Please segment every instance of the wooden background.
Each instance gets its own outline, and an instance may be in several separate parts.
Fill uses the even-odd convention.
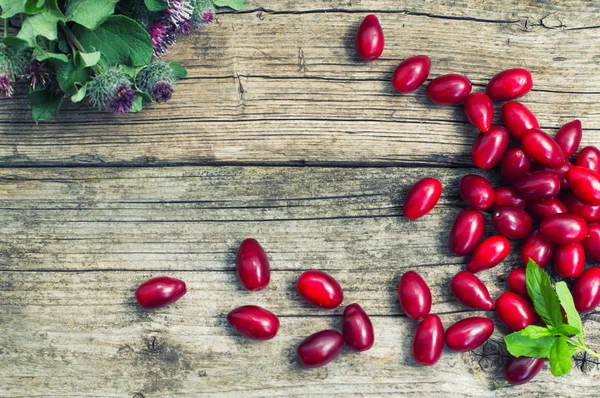
[[[523,101],[536,113],[542,127],[553,133],[563,123],[579,117],[584,125],[584,145],[600,142],[600,5],[591,0],[462,0],[444,1],[422,0],[255,0],[242,12],[220,11],[216,24],[178,43],[168,55],[188,67],[191,76],[180,83],[172,102],[118,118],[96,112],[89,107],[66,107],[55,121],[33,125],[22,93],[0,103],[0,397],[97,397],[346,396],[382,395],[557,396],[596,395],[600,380],[596,364],[578,358],[570,375],[554,379],[547,368],[530,384],[491,391],[481,384],[502,383],[501,366],[506,354],[499,343],[507,330],[498,324],[492,342],[472,353],[445,353],[439,363],[430,369],[415,365],[410,354],[410,339],[416,324],[401,313],[395,296],[398,277],[411,268],[419,271],[431,285],[435,299],[433,308],[446,325],[475,313],[460,306],[448,292],[448,282],[466,261],[451,255],[446,245],[449,226],[461,207],[456,182],[471,169],[469,150],[476,132],[466,121],[460,107],[433,107],[422,88],[415,95],[397,96],[388,81],[396,65],[410,55],[425,54],[432,58],[432,77],[451,72],[467,74],[479,91],[497,71],[520,66],[532,71],[536,87]],[[372,317],[377,340],[372,350],[359,354],[346,351],[331,365],[313,370],[301,369],[295,359],[295,346],[306,336],[324,328],[339,328],[343,306],[331,312],[308,307],[296,295],[293,283],[301,271],[311,268],[326,270],[339,280],[346,293],[345,303],[359,302]],[[242,238],[257,237],[270,255],[273,272],[271,285],[262,293],[243,292],[234,274],[235,252]],[[225,315],[242,304],[261,304],[281,317],[281,329],[275,340],[258,343],[239,338],[226,326]],[[190,293],[174,305],[152,312],[138,310],[133,297],[136,287],[150,276],[169,275],[185,279]],[[412,223],[401,217],[401,203],[410,185],[427,175],[442,179],[444,195],[432,214]],[[359,61],[353,51],[353,32],[369,11],[379,15],[387,37],[384,55],[371,65]],[[519,263],[514,253],[502,265],[480,274],[494,296],[504,289],[506,272]],[[600,317],[595,312],[584,319],[588,345],[600,349]]]

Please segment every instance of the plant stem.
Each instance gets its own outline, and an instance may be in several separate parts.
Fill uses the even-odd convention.
[[[86,53],[85,49],[78,40],[72,32],[64,23],[60,23],[60,25],[62,29],[65,34],[67,40],[71,46],[73,49],[73,47],[78,51],[81,53]],[[98,65],[95,65],[91,67],[93,68],[94,72],[98,73],[102,70],[101,69]]]
[[[568,343],[576,347],[594,357],[599,358],[600,358],[600,354],[597,353],[590,349],[586,346],[573,340],[572,338],[567,338]]]

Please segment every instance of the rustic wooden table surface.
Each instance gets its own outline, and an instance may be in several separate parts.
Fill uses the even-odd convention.
[[[398,395],[541,396],[597,395],[600,379],[596,364],[578,359],[571,375],[554,379],[547,368],[530,384],[491,391],[480,383],[502,382],[500,368],[506,354],[499,343],[507,330],[498,323],[492,342],[476,352],[460,354],[446,351],[436,367],[418,367],[410,357],[410,338],[416,324],[401,313],[395,294],[400,274],[416,268],[431,285],[435,299],[433,309],[446,324],[477,312],[467,311],[449,294],[448,281],[465,261],[450,254],[446,244],[449,226],[462,207],[456,191],[459,177],[472,170],[469,152],[475,133],[458,107],[433,107],[421,88],[415,95],[398,96],[388,83],[397,63],[410,55],[427,54],[432,58],[432,77],[451,72],[467,74],[479,91],[498,70],[524,66],[533,72],[535,89],[522,100],[536,113],[543,128],[553,132],[563,123],[579,117],[584,124],[584,144],[600,144],[600,4],[587,0],[441,0],[254,0],[244,12],[220,11],[217,24],[178,43],[168,55],[188,67],[191,75],[180,84],[171,102],[116,119],[87,107],[67,107],[57,119],[35,126],[22,96],[0,102],[0,397],[37,397],[328,396]],[[295,359],[295,347],[302,338],[321,329],[340,326],[341,307],[333,311],[316,310],[301,302],[294,289],[295,277],[310,267],[327,271],[340,281],[346,293],[345,303],[359,302],[372,317],[376,333],[375,348],[362,354],[347,352],[325,368],[301,370]],[[257,237],[269,253],[273,270],[271,285],[264,291],[252,294],[241,289],[234,272],[235,251],[242,238]],[[236,305],[259,304],[281,316],[281,330],[273,341],[254,343],[238,337],[226,326],[225,315]],[[132,295],[145,278],[167,274],[187,281],[189,293],[174,305],[152,312],[139,310]],[[412,223],[401,217],[401,204],[409,186],[426,175],[440,178],[446,190],[432,214]],[[381,59],[369,65],[358,61],[353,51],[353,35],[360,21],[370,11],[378,14],[386,32],[386,49]],[[501,266],[480,275],[495,296],[504,288],[506,272],[519,262],[514,253]],[[600,317],[595,312],[584,319],[590,346],[600,347]]]

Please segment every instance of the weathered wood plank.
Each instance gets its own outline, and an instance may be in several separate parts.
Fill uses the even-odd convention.
[[[388,12],[381,15],[386,30],[387,50],[379,61],[369,64],[356,61],[352,48],[352,34],[363,12],[370,8],[391,11],[398,6],[391,2],[326,2],[317,4],[309,13],[305,4],[266,2],[250,6],[276,10],[219,15],[219,24],[179,42],[169,56],[182,61],[190,70],[190,78],[182,82],[172,103],[148,108],[144,113],[117,118],[85,108],[68,107],[54,122],[35,125],[29,123],[24,99],[0,100],[0,165],[50,165],[71,164],[118,165],[238,163],[267,164],[407,164],[468,166],[468,150],[475,132],[468,126],[459,107],[441,108],[431,106],[422,89],[414,96],[396,96],[387,81],[400,59],[422,52],[431,56],[433,61],[432,77],[449,72],[467,73],[479,89],[499,70],[520,65],[533,71],[537,90],[524,99],[546,128],[552,129],[575,117],[582,118],[586,132],[584,144],[597,143],[599,126],[597,115],[600,65],[594,50],[600,40],[594,29],[567,30],[578,19],[584,27],[593,25],[599,8],[586,2],[512,2],[513,7],[492,7],[492,2],[476,2],[464,10],[434,2],[410,2],[402,7],[409,12]],[[555,30],[519,19],[537,19],[549,14],[570,22]],[[333,12],[320,12],[322,7],[342,10]],[[465,20],[471,12],[476,20]],[[491,18],[500,22],[484,21]]]

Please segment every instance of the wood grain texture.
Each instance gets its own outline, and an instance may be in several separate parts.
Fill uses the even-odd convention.
[[[501,381],[500,368],[506,354],[496,342],[470,354],[446,353],[434,368],[417,367],[410,357],[410,339],[416,323],[406,318],[397,305],[396,288],[400,274],[416,268],[430,284],[435,301],[432,310],[441,315],[446,326],[463,317],[483,313],[466,310],[449,294],[448,281],[464,265],[464,259],[451,256],[446,247],[448,227],[460,208],[455,187],[464,170],[404,168],[332,168],[176,167],[172,168],[98,168],[4,169],[0,179],[0,326],[0,396],[134,396],[155,397],[186,396],[328,396],[461,394],[475,397],[493,394],[477,381],[476,369],[480,369],[486,383]],[[339,328],[342,307],[329,312],[309,307],[296,294],[293,283],[301,271],[311,268],[327,270],[344,287],[346,304],[358,301],[373,318],[377,339],[376,347],[364,354],[346,353],[328,367],[312,371],[299,368],[293,350],[302,338],[324,328]],[[252,293],[240,289],[234,270],[235,250],[241,238],[256,236],[268,251],[273,269],[272,282],[265,291]],[[249,303],[265,306],[281,317],[282,328],[275,340],[258,344],[237,337],[226,325],[225,316],[232,308]],[[547,369],[530,384],[494,391],[495,396],[542,396],[549,387],[559,396],[583,394],[599,381],[595,364],[586,374],[576,369],[569,377],[554,379]],[[137,309],[133,296],[136,287],[147,278],[164,274],[184,279],[190,292],[177,304],[151,313]],[[410,184],[426,175],[438,177],[446,188],[437,209],[419,221],[408,222],[400,216],[402,201]],[[501,265],[480,275],[494,297],[504,289],[507,272],[519,262],[514,254]],[[586,318],[586,336],[592,347],[600,338],[600,317],[595,312]],[[493,341],[500,341],[506,330],[498,324]]]
[[[468,74],[479,91],[496,72],[511,67],[527,67],[534,74],[535,90],[522,100],[536,113],[542,126],[552,131],[575,117],[581,118],[585,129],[584,144],[598,143],[600,127],[597,111],[600,65],[596,49],[600,42],[595,26],[600,7],[586,1],[511,1],[500,7],[493,1],[416,2],[389,1],[295,2],[260,1],[251,3],[247,12],[219,14],[219,22],[204,31],[180,41],[168,55],[189,67],[190,77],[182,81],[173,100],[167,104],[149,107],[145,112],[117,118],[97,112],[87,106],[76,108],[69,105],[54,122],[32,125],[23,98],[0,100],[0,165],[105,165],[223,164],[336,165],[402,165],[469,166],[468,152],[475,133],[465,120],[460,107],[433,107],[422,89],[413,95],[398,96],[388,84],[392,71],[403,58],[420,53],[429,54],[433,63],[431,77],[452,72]],[[363,14],[378,10],[386,33],[386,51],[379,61],[368,64],[358,61],[353,51],[353,34]]]

